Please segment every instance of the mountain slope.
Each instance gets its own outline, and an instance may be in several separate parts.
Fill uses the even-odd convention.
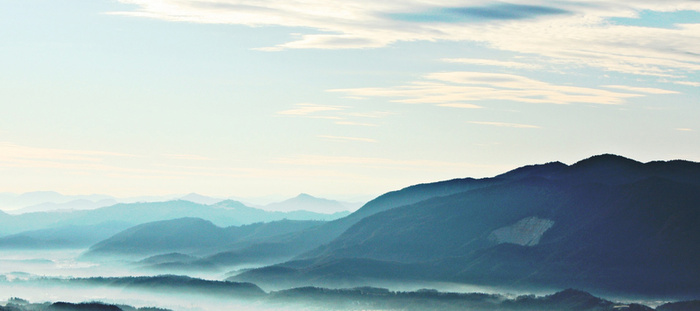
[[[387,193],[376,198],[365,204],[362,208],[347,216],[327,223],[317,227],[286,235],[276,237],[265,242],[275,244],[282,248],[289,250],[290,254],[300,255],[317,247],[330,242],[359,221],[365,217],[394,208],[428,199],[452,194],[468,190],[483,187],[501,182],[499,179],[478,179],[466,178],[412,186],[400,190]]]
[[[49,249],[72,248],[81,248],[88,247],[121,231],[129,227],[129,223],[119,222],[107,222],[94,225],[80,226],[72,225],[48,229],[27,231],[7,236],[0,237],[0,249]]]
[[[360,220],[331,242],[299,257],[297,261],[243,273],[235,279],[251,281],[278,282],[297,281],[296,285],[309,284],[309,280],[342,280],[373,277],[374,269],[383,265],[393,267],[394,273],[388,279],[415,279],[462,282],[515,287],[577,287],[591,290],[655,295],[700,293],[700,267],[695,262],[700,256],[700,172],[700,164],[683,161],[641,163],[617,156],[604,155],[587,159],[570,166],[555,162],[543,165],[520,168],[492,179],[488,186],[464,188],[468,191],[435,198],[373,214]],[[356,264],[352,259],[370,260],[376,264]]]
[[[242,248],[257,241],[276,235],[293,232],[320,225],[323,222],[311,221],[299,221],[285,220],[267,223],[258,223],[244,226],[218,227],[209,221],[197,218],[182,218],[178,219],[152,222],[135,226],[121,232],[90,247],[84,256],[115,255],[144,256],[172,253],[182,253],[202,255],[209,255],[234,249]]]

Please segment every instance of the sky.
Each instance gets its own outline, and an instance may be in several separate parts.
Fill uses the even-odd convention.
[[[400,1],[332,0],[0,0],[0,192],[58,191],[65,194],[158,195],[195,192],[213,196],[313,195],[341,199],[362,195],[376,195],[415,184],[455,178],[493,176],[523,165],[560,161],[569,164],[596,154],[614,153],[641,161],[683,159],[700,162],[700,1],[559,0],[555,1],[404,0]]]

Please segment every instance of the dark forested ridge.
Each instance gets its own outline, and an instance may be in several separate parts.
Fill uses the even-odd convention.
[[[428,199],[373,213],[367,211],[379,198],[352,215],[333,223],[345,221],[362,213],[370,214],[356,222],[336,238],[290,262],[250,271],[233,278],[246,281],[300,285],[323,281],[343,282],[374,279],[451,281],[525,288],[532,286],[548,288],[575,287],[598,291],[633,294],[693,296],[700,292],[700,266],[696,262],[700,255],[700,178],[700,164],[684,161],[642,163],[615,155],[601,155],[584,160],[570,166],[557,162],[520,168],[490,179],[474,180],[456,180],[403,189],[407,192],[427,189],[417,197]]]

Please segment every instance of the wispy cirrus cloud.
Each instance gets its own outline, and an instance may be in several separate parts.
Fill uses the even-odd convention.
[[[369,2],[358,0],[331,1],[311,0],[282,1],[264,0],[253,2],[241,0],[119,0],[133,6],[137,9],[111,13],[186,22],[230,24],[253,26],[280,26],[309,28],[310,32],[297,35],[293,41],[263,48],[267,50],[377,48],[403,41],[435,41],[440,40],[477,42],[491,48],[529,55],[538,55],[553,63],[592,67],[609,71],[682,79],[688,72],[700,72],[700,23],[675,24],[670,27],[637,26],[610,22],[614,18],[647,18],[639,13],[649,11],[671,14],[678,11],[700,11],[700,2],[688,0],[648,1],[590,1],[566,0],[562,1],[520,0],[494,4],[481,0],[461,1],[457,7],[454,1],[442,0],[379,1]]]
[[[700,82],[688,81],[673,81],[674,84],[689,86],[700,87]]]
[[[359,121],[356,120],[370,118],[374,119],[381,118],[391,115],[393,113],[382,111],[358,112],[347,111],[351,108],[350,107],[342,106],[335,106],[304,103],[302,104],[296,104],[294,108],[277,112],[279,115],[299,117],[318,119],[322,119],[335,120],[335,124],[341,125],[362,126],[366,126],[373,127],[378,126],[377,124]]]
[[[320,112],[336,111],[340,111],[345,109],[347,107],[339,106],[320,105],[316,104],[303,103],[299,104],[296,104],[294,109],[280,111],[276,114],[284,115],[303,116],[307,116],[314,115]]]
[[[509,61],[504,61],[488,59],[459,58],[446,58],[441,60],[450,63],[464,64],[469,65],[473,65],[492,66],[509,68],[518,69],[537,69],[542,67],[536,64],[532,64],[519,62]]]
[[[623,104],[627,98],[645,96],[639,92],[633,93],[614,92],[602,89],[553,84],[517,75],[495,73],[473,72],[441,72],[425,75],[423,81],[416,81],[405,85],[386,88],[371,88],[337,89],[330,91],[363,97],[390,97],[395,102],[417,104],[435,104],[448,107],[469,108],[480,108],[474,102],[493,100],[503,100],[527,103],[541,103],[564,104],[582,103],[603,104]]]
[[[677,94],[680,92],[675,91],[656,88],[636,87],[629,86],[623,85],[605,85],[602,87],[617,89],[634,92],[636,93],[657,94]]]

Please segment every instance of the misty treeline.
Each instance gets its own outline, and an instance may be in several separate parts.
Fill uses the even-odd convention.
[[[185,276],[164,275],[151,277],[103,277],[62,279],[58,278],[41,278],[16,282],[26,283],[35,282],[42,285],[59,285],[63,287],[109,287],[142,293],[146,292],[175,295],[185,294],[200,299],[217,299],[238,304],[243,302],[266,310],[279,308],[309,310],[453,310],[491,311],[495,310],[512,311],[538,311],[542,310],[561,311],[575,310],[580,311],[685,311],[698,310],[700,301],[690,301],[670,303],[659,306],[655,309],[645,305],[636,303],[619,303],[596,297],[584,291],[569,289],[545,296],[526,295],[512,296],[501,294],[442,292],[432,289],[424,289],[413,291],[393,291],[385,288],[365,287],[334,289],[310,286],[267,292],[250,283],[205,280]],[[136,308],[124,305],[113,305],[97,302],[89,302],[77,304],[64,302],[46,303],[30,303],[19,298],[11,298],[4,307],[0,307],[0,311],[79,310],[96,310],[151,311],[168,310],[153,307],[145,308]]]
[[[154,307],[147,307],[137,308],[126,305],[117,305],[107,304],[100,302],[86,302],[80,303],[58,302],[30,303],[29,301],[15,297],[14,297],[9,299],[5,306],[0,306],[0,311],[172,311],[172,310]]]

